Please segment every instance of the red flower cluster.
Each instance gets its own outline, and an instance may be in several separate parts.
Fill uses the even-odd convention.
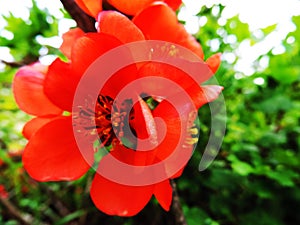
[[[6,199],[6,197],[7,199],[9,195],[4,186],[0,184],[0,198]]]
[[[127,43],[146,40],[159,40],[177,44],[193,51],[199,58],[203,59],[203,53],[200,45],[184,28],[177,20],[174,10],[180,5],[181,1],[175,0],[157,1],[149,0],[107,0],[110,4],[120,11],[133,16],[132,20],[118,11],[102,11],[102,0],[77,0],[78,5],[86,12],[95,17],[97,21],[97,33],[85,33],[78,28],[68,31],[63,37],[64,41],[60,49],[68,59],[67,63],[58,58],[48,67],[44,66],[39,63],[23,67],[17,72],[13,84],[13,88],[16,101],[23,111],[36,117],[27,123],[24,128],[23,134],[29,141],[24,150],[23,161],[26,171],[35,179],[41,181],[75,180],[84,175],[90,168],[94,161],[94,141],[101,140],[101,147],[111,147],[109,155],[127,164],[137,166],[148,166],[162,161],[168,157],[178,144],[183,152],[191,153],[196,140],[192,139],[192,134],[197,133],[193,127],[194,113],[193,107],[197,109],[204,104],[217,98],[223,87],[218,86],[199,86],[181,70],[165,64],[151,62],[128,66],[119,71],[110,78],[99,93],[96,103],[90,102],[74,111],[73,102],[75,93],[79,83],[85,72],[96,59],[113,49]],[[110,215],[129,216],[137,214],[147,203],[153,194],[165,210],[169,210],[172,199],[172,189],[168,181],[181,175],[183,167],[171,176],[159,182],[142,186],[121,184],[96,173],[90,191],[91,197],[97,208]],[[167,96],[153,96],[153,101],[158,105],[151,110],[143,98],[143,93],[137,93],[138,101],[134,104],[127,100],[114,107],[114,100],[123,87],[136,79],[150,76],[163,77],[171,80],[182,87],[188,94],[193,101],[193,105],[185,102],[179,102],[176,108],[168,102]],[[128,138],[125,129],[132,131],[138,139],[152,137],[154,149],[147,151],[136,151],[140,144],[137,140]],[[79,131],[86,140],[86,151],[88,155],[83,156],[76,142],[73,131]],[[220,65],[220,55],[215,55],[206,61],[208,68],[214,73]],[[110,158],[105,155],[100,162],[101,168],[109,168]],[[159,117],[165,121],[165,129],[161,128],[153,118]],[[182,140],[178,131],[184,126],[187,132]],[[152,89],[164,89],[158,85],[149,83]],[[163,136],[162,130],[166,130],[163,140],[158,145],[158,137]],[[131,145],[124,145],[125,140],[129,141]],[[173,165],[165,165],[167,169]]]

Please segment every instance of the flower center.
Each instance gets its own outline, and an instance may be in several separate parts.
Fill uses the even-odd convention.
[[[90,138],[92,142],[93,141],[100,140],[100,148],[121,143],[120,139],[124,136],[124,122],[127,116],[130,109],[130,104],[127,102],[122,103],[121,107],[116,106],[113,99],[108,96],[99,95],[95,104],[86,99],[84,106],[79,106],[78,109],[79,109],[77,113],[74,113],[74,119],[79,122],[73,125],[77,127],[76,131],[82,133],[86,137]]]

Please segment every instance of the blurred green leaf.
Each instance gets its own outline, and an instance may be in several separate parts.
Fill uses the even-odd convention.
[[[270,33],[276,29],[277,25],[278,24],[274,24],[272,25],[271,25],[267,27],[262,29],[262,31],[263,31],[265,35]]]
[[[78,218],[85,214],[85,211],[83,210],[79,210],[77,211],[72,213],[66,216],[55,223],[55,225],[61,225],[66,224],[77,218]]]

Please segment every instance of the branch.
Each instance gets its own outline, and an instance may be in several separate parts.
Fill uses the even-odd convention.
[[[171,210],[175,218],[176,225],[187,225],[187,223],[183,212],[182,207],[180,203],[180,199],[178,194],[176,184],[174,180],[170,180],[171,185],[173,190],[173,200],[171,208]]]
[[[23,224],[26,225],[31,225],[33,221],[33,218],[29,215],[23,216],[21,213],[8,199],[0,197],[0,202],[7,208],[11,215],[12,215],[19,221]]]
[[[2,63],[6,65],[7,66],[14,68],[18,68],[24,65],[23,63],[19,62],[9,62],[5,60],[0,59],[0,63]]]
[[[95,19],[92,17],[88,15],[80,8],[78,6],[75,2],[74,0],[61,0],[61,2],[63,5],[65,9],[76,22],[78,27],[82,29],[85,32],[96,32],[95,23]]]
[[[41,185],[41,188],[44,190],[51,200],[51,202],[57,210],[60,215],[60,216],[64,217],[71,213],[70,212],[68,208],[65,205],[59,198],[53,190],[50,189],[48,185]]]
[[[14,62],[10,62],[2,59],[0,59],[0,63],[2,63],[12,68],[17,68],[27,65],[31,64],[37,61],[39,57],[35,56],[29,54],[27,55],[20,61],[15,62],[14,60]]]

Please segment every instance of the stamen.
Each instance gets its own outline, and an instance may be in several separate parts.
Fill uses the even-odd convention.
[[[99,95],[96,102],[86,99],[84,106],[79,106],[77,113],[73,113],[73,119],[78,122],[73,125],[76,126],[76,130],[84,136],[89,138],[94,142],[98,139],[100,143],[99,148],[106,147],[112,145],[112,150],[114,146],[122,144],[122,142],[120,139],[124,137],[124,127],[126,123],[123,122],[127,119],[127,116],[130,111],[132,105],[130,100],[125,100],[120,106],[117,104],[113,104],[114,100],[108,96]]]
[[[192,135],[197,135],[198,133],[198,129],[195,127],[193,127],[189,129],[189,133]]]
[[[189,115],[189,117],[187,133],[188,134],[184,142],[183,147],[186,148],[190,147],[192,145],[197,144],[199,139],[198,138],[199,130],[192,120],[191,119],[195,117],[195,113],[193,112],[192,111]],[[189,125],[192,123],[192,126]]]
[[[111,123],[111,110],[113,102],[113,99],[107,96],[99,95],[96,102],[95,102],[88,98],[85,101],[83,106],[78,106],[78,111],[73,114],[73,119],[76,121],[74,125],[76,127],[76,131],[86,137],[90,138],[93,142],[97,139],[97,135],[100,141],[101,140],[102,146],[109,146],[115,137],[113,131]]]
[[[188,118],[188,127],[192,127],[194,124],[194,122],[197,117],[197,112],[195,111],[193,111],[189,113]]]
[[[118,113],[120,112],[114,112],[112,115],[112,120],[111,118],[112,124],[117,135],[119,139],[123,137],[124,135],[123,126],[124,128],[124,123],[123,121],[125,120],[127,113],[128,112],[124,112]]]
[[[198,138],[194,138],[190,137],[188,138],[186,138],[185,143],[191,145],[193,145],[197,143],[198,142]]]

